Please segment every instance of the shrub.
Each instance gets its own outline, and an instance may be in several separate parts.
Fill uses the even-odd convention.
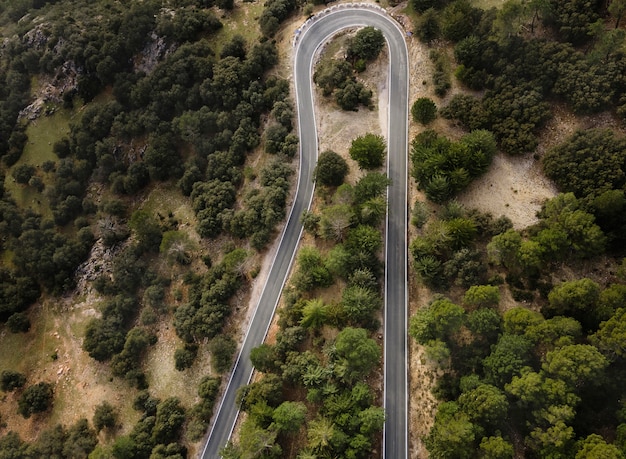
[[[414,121],[426,125],[433,121],[437,115],[437,108],[434,102],[429,98],[423,97],[416,100],[412,106],[411,111],[412,117]]]

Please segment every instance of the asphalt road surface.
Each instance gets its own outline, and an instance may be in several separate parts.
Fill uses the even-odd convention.
[[[388,194],[385,288],[385,383],[384,406],[386,414],[383,457],[389,459],[408,458],[406,319],[407,315],[407,256],[406,243],[407,221],[407,133],[408,111],[408,55],[403,32],[389,16],[373,5],[357,6],[337,5],[309,20],[296,34],[294,67],[300,143],[300,170],[296,196],[266,283],[233,370],[232,375],[218,409],[202,455],[202,459],[216,459],[232,433],[238,414],[235,398],[237,389],[250,381],[253,369],[249,359],[250,350],[263,343],[294,256],[302,231],[300,216],[310,206],[314,188],[312,179],[318,152],[317,135],[313,99],[312,69],[316,52],[330,37],[345,28],[360,26],[374,26],[384,33],[389,49],[388,158],[388,175],[392,181]]]

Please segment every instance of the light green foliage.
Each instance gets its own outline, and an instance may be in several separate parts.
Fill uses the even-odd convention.
[[[596,384],[600,383],[605,370],[609,363],[607,359],[593,346],[584,344],[578,344],[574,345],[568,345],[554,350],[547,353],[542,368],[549,376],[560,379],[568,384],[571,388],[578,388],[590,384]]]
[[[498,427],[507,414],[509,405],[505,394],[495,386],[486,384],[482,384],[477,387],[461,394],[458,399],[458,403],[461,409],[468,417],[470,421],[486,426]]]
[[[479,447],[480,449],[480,457],[484,459],[513,459],[514,455],[514,449],[512,444],[499,436],[494,436],[490,437],[482,437]]]
[[[562,315],[572,317],[579,321],[585,329],[590,330],[596,328],[599,323],[601,318],[597,317],[595,309],[599,299],[601,290],[599,285],[594,281],[587,278],[565,282],[555,286],[548,296],[549,304],[543,308],[546,315],[551,316]]]
[[[299,290],[303,291],[307,291],[317,287],[324,287],[329,286],[332,282],[332,277],[325,265],[322,257],[318,250],[312,247],[303,247],[298,256],[298,270],[294,276],[293,282],[295,287]]]
[[[613,360],[626,356],[626,308],[619,308],[616,312],[609,320],[601,323],[598,331],[591,336],[591,342],[610,359]]]
[[[465,293],[463,299],[464,304],[474,308],[480,308],[493,307],[497,306],[500,301],[500,294],[498,286],[484,285],[477,285],[469,288]]]
[[[311,299],[313,300],[308,300],[302,310],[302,318],[300,322],[300,325],[305,328],[319,329],[326,323],[328,314],[326,306],[321,299]]]
[[[419,344],[424,344],[431,340],[437,340],[448,341],[461,325],[464,314],[464,309],[445,298],[441,298],[434,301],[428,306],[417,311],[410,321],[409,333]]]
[[[609,444],[599,435],[595,434],[591,434],[581,441],[575,459],[623,459],[624,457],[623,453],[613,444]]]
[[[273,417],[274,424],[279,431],[290,433],[297,433],[304,422],[306,417],[307,408],[302,402],[293,402],[285,401],[274,410]]]
[[[438,459],[469,459],[473,457],[474,449],[474,442],[476,438],[476,426],[470,422],[467,416],[463,413],[455,402],[446,402],[439,405],[434,424],[424,441],[428,449],[430,457]]]
[[[524,335],[528,329],[528,328],[544,322],[543,316],[539,313],[523,307],[518,306],[510,309],[505,312],[503,316],[504,322],[504,329],[508,334]]]

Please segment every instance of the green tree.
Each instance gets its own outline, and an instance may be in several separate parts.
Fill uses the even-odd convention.
[[[179,438],[182,427],[185,421],[185,411],[179,399],[175,397],[171,397],[159,403],[157,407],[155,423],[152,432],[152,442],[157,443],[168,444],[174,442]]]
[[[411,112],[413,120],[422,124],[422,125],[426,125],[433,121],[437,115],[437,108],[434,102],[429,98],[423,97],[417,99],[413,104],[411,108]]]
[[[273,420],[274,424],[279,431],[289,433],[295,433],[299,431],[306,418],[307,408],[302,402],[295,402],[285,401],[276,408],[273,413]]]
[[[623,0],[612,0],[608,5],[608,11],[615,19],[615,29],[618,29],[621,19],[626,11],[626,2]]]
[[[611,360],[626,358],[626,308],[619,308],[613,316],[608,320],[601,323],[597,332],[589,337],[592,343]]]
[[[469,459],[473,457],[475,448],[474,444],[476,437],[477,427],[471,423],[465,414],[461,412],[457,403],[453,402],[446,402],[439,405],[438,411],[435,417],[435,421],[428,435],[424,440],[431,457],[438,459]]]
[[[549,376],[563,380],[572,388],[579,388],[589,384],[598,384],[602,379],[605,370],[609,363],[607,359],[593,346],[584,344],[575,344],[561,347],[547,353],[542,368],[545,372]]]
[[[331,420],[325,417],[321,417],[310,422],[307,431],[308,445],[311,449],[322,453],[331,449],[331,443],[336,433],[335,427]]]
[[[575,457],[575,459],[623,459],[624,457],[623,453],[613,444],[607,444],[605,440],[599,435],[595,434],[591,434],[583,440],[579,442],[579,447]]]
[[[342,184],[349,170],[347,162],[338,154],[331,150],[328,150],[321,153],[319,156],[315,170],[314,175],[316,181],[323,185],[330,186],[338,186]]]
[[[463,321],[464,309],[445,298],[435,299],[429,306],[418,310],[414,316],[410,319],[409,333],[418,343],[423,344],[429,341],[438,339],[447,342],[450,340],[451,335],[459,329]]]
[[[514,455],[514,449],[512,444],[499,436],[494,436],[490,437],[482,437],[479,447],[480,453],[480,457],[484,459],[513,459]]]
[[[230,336],[224,335],[218,335],[212,339],[210,345],[212,368],[218,373],[223,373],[230,369],[233,362],[233,356],[237,348],[236,342]]]
[[[341,304],[344,312],[350,323],[354,325],[369,325],[371,321],[373,314],[381,308],[382,304],[380,296],[374,291],[358,286],[351,286],[343,290]]]
[[[349,43],[347,53],[349,58],[354,59],[372,60],[377,57],[384,46],[385,40],[381,31],[373,27],[364,27],[358,31]]]
[[[483,360],[484,369],[489,381],[498,387],[504,387],[505,384],[511,381],[512,377],[518,375],[523,368],[531,363],[531,355],[532,345],[528,339],[522,336],[505,333],[501,336],[496,345],[492,346],[491,354]]]
[[[26,378],[24,374],[10,370],[3,370],[0,376],[0,389],[5,392],[10,392],[16,389],[23,387],[26,382]]]
[[[40,382],[27,388],[26,388],[18,400],[18,411],[24,418],[28,418],[33,414],[44,412],[52,407],[53,399],[53,388],[52,384],[44,382]]]
[[[315,330],[319,329],[327,322],[328,318],[327,307],[320,298],[308,300],[302,310],[302,318],[300,322],[300,325],[305,328],[311,328]]]
[[[484,285],[476,285],[469,288],[465,293],[463,297],[463,302],[464,304],[474,308],[481,308],[494,307],[498,305],[500,301],[500,295],[498,286]]]
[[[361,169],[375,169],[380,167],[383,165],[386,149],[386,142],[382,136],[368,133],[353,140],[349,151],[350,157],[358,163]]]
[[[36,171],[35,167],[29,164],[22,164],[13,169],[12,176],[18,184],[28,184],[30,179],[34,175]]]
[[[338,334],[334,344],[338,361],[343,368],[344,378],[348,381],[352,381],[365,376],[379,363],[381,352],[379,347],[375,341],[367,336],[366,330],[359,328],[346,327]]]
[[[613,131],[608,129],[589,129],[577,131],[565,141],[547,152],[543,159],[543,167],[547,176],[555,181],[558,187],[564,192],[572,192],[580,198],[590,195],[597,196],[608,190],[621,188],[626,182],[626,173],[624,169],[626,153],[625,140],[616,137]]]
[[[587,278],[577,280],[564,282],[554,287],[548,296],[549,304],[543,308],[544,314],[549,317],[562,315],[572,317],[581,323],[586,330],[592,330],[597,328],[602,318],[597,316],[596,312],[596,308],[600,295],[601,290],[599,285],[594,281]]]
[[[458,401],[461,410],[468,416],[469,420],[478,424],[497,428],[507,415],[509,406],[506,395],[501,390],[494,386],[486,384],[482,384],[477,387],[460,395]]]
[[[113,406],[106,401],[105,401],[95,407],[93,418],[92,421],[97,433],[104,429],[111,429],[115,427],[117,422],[117,412]]]

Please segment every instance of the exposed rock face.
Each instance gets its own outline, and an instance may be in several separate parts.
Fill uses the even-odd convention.
[[[139,72],[140,71],[146,74],[151,73],[159,62],[165,57],[177,48],[174,46],[168,46],[163,37],[160,37],[153,31],[150,36],[150,41],[144,48],[138,57],[135,62],[135,71]]]
[[[33,102],[22,110],[19,115],[20,119],[34,120],[43,114],[48,115],[52,114],[58,104],[62,103],[64,94],[74,92],[77,87],[77,78],[81,71],[73,61],[66,61],[58,68],[53,76],[42,76],[39,81],[39,87],[33,88],[34,98]],[[61,55],[65,42],[61,37],[52,49],[48,51],[49,34],[47,31],[48,23],[41,23],[26,33],[22,38],[22,42],[30,48],[36,50],[40,50],[57,55]]]

